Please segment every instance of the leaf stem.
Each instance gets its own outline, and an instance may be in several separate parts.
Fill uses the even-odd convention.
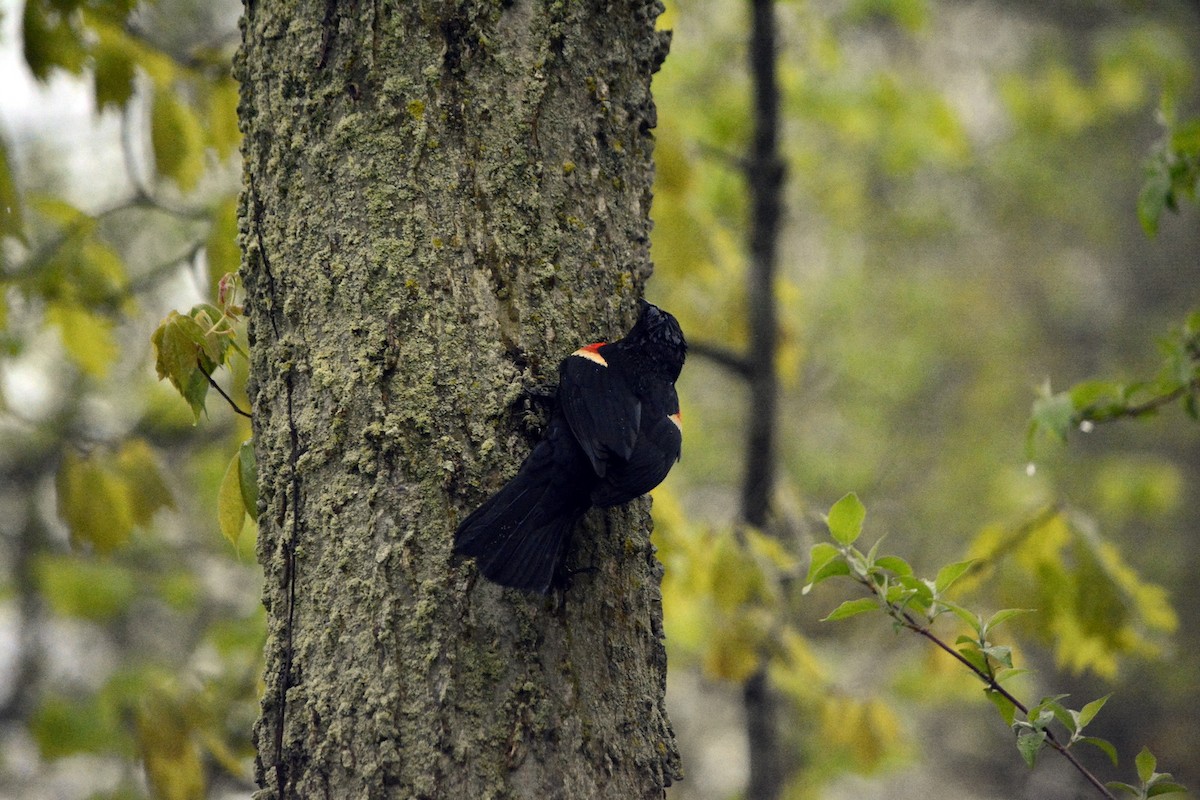
[[[239,407],[236,403],[220,386],[215,380],[210,372],[206,370],[202,363],[197,360],[197,366],[207,379],[209,383],[225,400],[236,413],[248,419],[252,419],[251,413],[245,411]]]

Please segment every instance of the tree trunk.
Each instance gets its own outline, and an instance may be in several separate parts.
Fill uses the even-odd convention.
[[[665,677],[658,566],[649,543],[648,502],[588,515],[576,533],[572,564],[598,567],[564,594],[537,598],[490,585],[450,553],[455,522],[514,473],[547,416],[533,389],[554,381],[557,362],[581,343],[619,336],[631,323],[647,276],[653,106],[648,83],[666,51],[667,35],[655,32],[656,0],[597,2],[283,2],[247,0],[239,69],[245,181],[240,216],[251,336],[255,443],[260,475],[259,544],[269,618],[264,697],[256,734],[261,797],[532,798],[659,797],[680,771],[673,736],[663,705]]]

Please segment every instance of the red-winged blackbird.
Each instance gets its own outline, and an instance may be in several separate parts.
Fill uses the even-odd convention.
[[[499,584],[544,594],[561,578],[570,535],[577,521],[592,506],[610,507],[628,502],[657,486],[680,456],[682,433],[679,404],[674,385],[685,360],[686,342],[674,316],[642,300],[639,318],[627,335],[617,342],[590,344],[575,351],[560,363],[557,403],[544,436],[524,462],[515,477],[460,524],[455,537],[455,553],[474,557],[481,574]]]

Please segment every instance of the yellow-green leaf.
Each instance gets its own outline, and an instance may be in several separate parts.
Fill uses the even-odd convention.
[[[831,507],[827,519],[828,526],[834,539],[841,544],[847,546],[851,545],[861,533],[866,510],[856,494],[848,493]]]
[[[158,509],[174,507],[171,491],[164,480],[154,453],[147,443],[140,439],[130,439],[123,444],[116,457],[115,464],[117,472],[130,489],[131,510],[135,524],[145,527]]]
[[[155,92],[151,113],[151,141],[157,169],[159,173],[174,180],[182,190],[189,191],[195,187],[204,171],[203,148],[203,134],[200,123],[192,109],[181,101],[172,92],[159,90]]]
[[[93,82],[97,108],[102,110],[110,106],[121,108],[125,106],[134,91],[136,49],[129,46],[128,39],[119,31],[109,26],[96,26],[98,40],[93,51]]]
[[[237,82],[231,77],[226,76],[213,84],[208,96],[207,117],[208,122],[207,129],[208,141],[215,149],[219,158],[224,159],[235,153],[240,143],[240,133],[238,125],[237,108],[239,100],[239,90]]]
[[[77,545],[89,544],[102,554],[125,544],[129,539],[134,523],[129,487],[97,458],[80,456],[69,450],[64,456],[56,477],[58,515],[68,526],[72,542]]]
[[[244,507],[253,522],[257,520],[257,504],[258,494],[256,458],[252,440],[241,443],[238,456],[240,489]]]
[[[1143,747],[1135,758],[1135,763],[1139,779],[1144,783],[1149,782],[1156,769],[1157,764],[1156,757],[1149,751],[1147,747]]]
[[[747,617],[736,617],[718,626],[711,632],[708,642],[708,649],[704,656],[704,669],[710,676],[727,681],[738,683],[745,681],[760,667],[760,647],[763,634]]]
[[[69,274],[74,297],[84,306],[115,305],[124,298],[128,281],[125,266],[119,254],[110,246],[94,239],[88,239],[80,243],[77,258],[72,261]]]
[[[111,321],[75,304],[54,302],[48,305],[46,312],[47,322],[59,328],[63,343],[70,358],[87,374],[102,378],[106,376],[119,351],[113,335],[113,325]]]
[[[214,214],[213,221],[206,240],[206,249],[209,280],[211,286],[210,297],[218,297],[218,282],[228,273],[236,273],[240,266],[240,252],[238,241],[237,198],[230,198],[221,204]]]
[[[229,464],[219,489],[218,498],[218,522],[222,534],[233,546],[237,547],[246,514],[246,505],[243,497],[241,475],[241,448]]]
[[[976,559],[968,559],[943,566],[939,571],[935,579],[935,591],[940,594],[945,591],[976,563]]]
[[[137,715],[136,734],[147,778],[153,790],[153,796],[161,800],[202,800],[205,796],[205,781],[200,749],[194,738],[184,709],[172,698],[163,697],[160,691],[145,700]]]

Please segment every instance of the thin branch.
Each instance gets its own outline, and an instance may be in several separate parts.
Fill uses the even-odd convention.
[[[212,388],[214,388],[226,401],[234,411],[245,418],[252,419],[251,413],[245,411],[239,407],[236,403],[220,386],[214,379],[211,373],[208,372],[201,363],[197,362],[198,369],[204,374]]]
[[[955,649],[931,631],[929,627],[918,622],[911,613],[898,607],[884,598],[878,586],[863,577],[856,577],[857,581],[863,585],[882,602],[886,605],[890,615],[905,628],[920,635],[961,663],[981,680],[989,690],[998,694],[1004,698],[1028,718],[1028,707],[1001,685],[994,676],[980,669]],[[1061,755],[1095,788],[1108,800],[1117,799],[1102,782],[1078,760],[1068,746],[1060,742],[1051,730],[1043,729],[1047,744]]]
[[[151,288],[159,282],[173,275],[184,264],[193,264],[199,254],[207,246],[204,240],[198,240],[190,245],[186,250],[147,269],[136,277],[130,280],[126,287],[126,293],[132,295],[138,294]]]
[[[751,365],[746,358],[730,349],[718,345],[705,342],[697,342],[691,341],[688,346],[689,354],[708,359],[717,365],[726,369],[743,379],[749,379],[751,371]]]
[[[135,127],[133,117],[135,106],[134,102],[126,102],[121,119],[121,144],[125,170],[137,198],[149,198],[151,194],[147,183],[142,179],[138,166],[138,160],[133,140],[133,131]]]
[[[731,152],[715,145],[700,141],[697,145],[701,155],[712,159],[741,173],[747,173],[749,169],[749,160],[745,157]]]
[[[1046,506],[1007,534],[985,558],[976,559],[968,569],[967,574],[975,574],[986,568],[990,562],[998,561],[1005,555],[1015,549],[1018,545],[1047,524],[1055,517],[1063,512],[1067,506],[1059,500]]]
[[[1115,408],[1107,408],[1092,412],[1085,409],[1078,414],[1078,421],[1102,424],[1125,418],[1138,418],[1155,412],[1159,409],[1176,401],[1189,394],[1200,394],[1200,378],[1194,378],[1189,382],[1180,386],[1168,393],[1151,398],[1139,404]]]

